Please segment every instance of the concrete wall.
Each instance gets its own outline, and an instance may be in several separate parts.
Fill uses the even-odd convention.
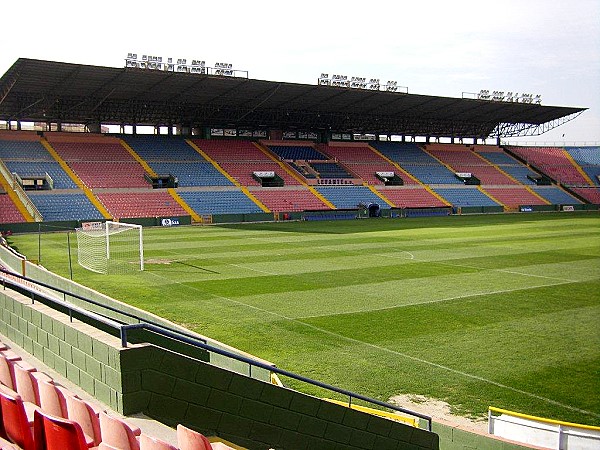
[[[209,435],[216,435],[251,449],[320,449],[335,450],[358,449],[399,449],[422,450],[440,448],[437,434],[357,411],[218,367],[153,345],[139,344],[120,349],[120,340],[78,320],[70,322],[68,316],[10,290],[0,290],[0,333],[112,409],[127,415],[140,412],[170,425],[182,423]]]

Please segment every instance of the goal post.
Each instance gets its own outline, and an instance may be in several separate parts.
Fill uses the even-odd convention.
[[[78,256],[78,262],[82,267],[98,273],[109,274],[124,273],[139,270],[144,270],[143,241],[142,226],[128,223],[108,221],[104,222],[93,222],[83,223],[81,227],[76,229]]]

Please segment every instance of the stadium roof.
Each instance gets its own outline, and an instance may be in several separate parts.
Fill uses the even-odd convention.
[[[97,124],[180,125],[191,127],[206,127],[319,131],[392,134],[415,136],[468,137],[504,137],[541,134],[576,117],[587,108],[562,107],[533,104],[432,96],[358,89],[257,80],[235,77],[173,72],[132,68],[114,68],[19,58],[0,80],[0,120]]]

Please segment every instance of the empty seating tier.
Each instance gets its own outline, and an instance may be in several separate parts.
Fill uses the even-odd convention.
[[[541,176],[534,172],[526,166],[522,165],[504,165],[500,166],[503,171],[522,184],[527,185],[537,185],[532,179]]]
[[[463,187],[461,188],[436,188],[435,191],[454,206],[462,207],[473,206],[481,207],[488,206],[499,206],[498,203],[493,200],[478,189],[474,187]]]
[[[549,203],[530,192],[524,187],[515,186],[513,187],[486,187],[485,191],[506,206],[511,207],[517,207],[521,205],[543,205]]]
[[[52,156],[40,142],[38,135],[30,135],[29,140],[19,141],[4,139],[0,139],[0,159],[2,159],[10,172],[15,173],[21,177],[43,177],[47,174],[52,178],[54,189],[73,189],[78,187]],[[35,140],[30,139],[35,136]]]
[[[18,209],[7,194],[0,194],[0,223],[16,223],[25,222],[24,218]]]
[[[11,173],[15,173],[22,178],[27,177],[43,177],[47,173],[53,181],[54,189],[77,189],[77,185],[56,161],[32,161],[28,162],[24,161],[14,161],[6,160],[5,163]]]
[[[590,146],[588,147],[566,147],[566,151],[570,154],[577,163],[582,166],[589,165],[593,165],[600,166],[600,147],[596,146]]]
[[[193,139],[193,143],[212,158],[218,162],[225,161],[270,161],[270,159],[250,141],[226,140],[227,141],[209,140],[205,140]]]
[[[588,187],[584,188],[573,188],[573,191],[588,201],[593,204],[600,205],[600,188],[592,187]]]
[[[325,179],[331,179],[352,178],[352,175],[346,171],[346,169],[337,163],[333,162],[312,162],[310,165],[319,175],[320,178]]]
[[[253,201],[240,190],[226,190],[212,191],[199,191],[179,192],[179,194],[188,205],[199,215],[210,214],[246,214],[263,212]]]
[[[537,193],[537,194],[546,199],[549,203],[554,204],[580,204],[581,202],[574,197],[569,194],[561,189],[555,186],[535,186],[531,188]]]
[[[244,186],[259,186],[262,184],[252,176],[254,172],[267,171],[272,171],[283,180],[285,185],[298,185],[300,182],[283,169],[276,162],[271,159],[250,141],[237,141],[193,140],[194,144],[196,145],[212,159],[218,163],[226,172]]]
[[[403,164],[400,166],[424,184],[431,185],[448,185],[446,184],[463,185],[462,181],[456,177],[455,173],[451,171],[441,164],[437,162],[436,163],[424,165],[407,164]]]
[[[24,161],[55,161],[52,157],[39,141],[17,141],[0,139],[0,158],[5,160]]]
[[[405,164],[428,165],[439,165],[439,162],[416,144],[409,143],[387,142],[376,142],[372,145],[385,156],[393,161],[398,163],[402,166]]]
[[[479,179],[482,185],[517,185],[515,181],[489,162],[468,148],[463,146],[433,144],[426,147],[427,151],[445,164],[451,167],[454,172],[470,173],[474,176]]]
[[[581,168],[588,176],[595,186],[600,186],[600,147],[597,146],[593,147],[567,147],[566,150]]]
[[[148,162],[155,161],[193,161],[206,162],[206,160],[182,138],[151,135],[143,136],[139,135],[137,136],[124,136],[123,140],[134,149],[136,153]]]
[[[84,194],[78,193],[32,192],[29,196],[42,216],[45,221],[61,221],[78,220],[103,219],[102,215]]]
[[[348,145],[339,145],[332,143],[321,147],[327,154],[343,163],[356,162],[365,163],[369,162],[378,163],[385,161],[381,156],[371,150],[371,148],[366,144],[361,144],[352,146]]]
[[[309,146],[280,145],[279,145],[268,145],[268,148],[275,154],[284,160],[327,160],[328,158],[313,147]]]
[[[98,193],[97,196],[114,218],[166,217],[181,216],[187,215],[187,212],[171,196],[168,192],[160,191],[153,191],[145,193],[120,192],[116,193]]]
[[[566,152],[563,148],[553,147],[509,147],[510,151],[518,155],[527,162],[553,179],[565,185],[576,186],[586,186],[591,185],[567,156]]]
[[[159,175],[172,175],[177,178],[179,187],[223,186],[232,186],[233,184],[209,162],[203,160],[201,161],[187,161],[183,162],[177,161],[170,161],[164,162],[155,161],[149,162],[149,166]]]
[[[373,203],[380,205],[382,207],[388,208],[390,205],[371,191],[369,188],[362,186],[320,186],[315,189],[339,209],[355,209],[359,207],[359,205],[367,205]]]
[[[86,186],[93,189],[100,188],[144,188],[151,189],[151,184],[144,178],[145,172],[144,168],[138,163],[134,161],[98,162],[70,162],[69,165]]]
[[[61,134],[55,136],[49,135],[48,140],[59,155],[71,168],[87,187],[93,188],[151,188],[150,184],[144,179],[145,170],[121,144],[117,138],[98,136],[87,137],[69,136]]]
[[[355,162],[346,163],[346,166],[355,174],[363,180],[372,185],[383,185],[384,181],[377,177],[376,172],[393,172],[402,179],[405,185],[413,184],[418,184],[415,180],[393,165],[392,165],[387,162],[384,161],[380,162],[363,163]]]
[[[378,189],[384,196],[394,203],[395,206],[400,208],[423,207],[439,207],[448,206],[445,202],[441,200],[424,187],[418,186],[411,186],[407,187],[387,187]]]
[[[252,189],[251,193],[273,212],[279,212],[283,211],[288,212],[310,210],[326,210],[331,209],[326,205],[322,201],[306,188],[299,189],[269,188]]]

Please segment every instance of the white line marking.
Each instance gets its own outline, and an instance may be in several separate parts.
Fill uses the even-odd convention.
[[[492,385],[504,389],[508,390],[561,407],[596,417],[600,417],[600,414],[585,410],[559,402],[555,400],[532,393],[516,388],[476,375],[455,369],[420,358],[373,344],[352,338],[308,324],[301,322],[306,326],[335,337],[355,343],[364,345],[371,348],[399,356],[424,364],[428,365],[459,375]]]
[[[396,254],[385,254],[381,253],[373,254],[375,256],[379,256],[391,258],[403,259],[414,260],[415,258],[414,254],[410,252],[406,251],[397,251],[397,253],[404,253],[410,256],[409,257],[409,258],[404,257],[395,255]]]
[[[215,298],[221,299],[253,310],[295,323],[355,344],[360,344],[380,351],[398,356],[447,371],[468,378],[483,382],[504,389],[508,390],[567,409],[595,417],[600,417],[600,414],[578,408],[571,405],[564,404],[555,400],[532,393],[472,374],[454,369],[449,367],[420,358],[352,338],[291,318],[284,315],[236,300],[207,292],[179,281],[173,282],[195,291],[210,295]],[[172,282],[173,280],[158,274],[147,272],[156,277]]]
[[[264,271],[257,269],[240,265],[228,263],[224,263],[227,265],[234,266],[232,267],[237,267],[243,269],[257,272],[269,275],[276,276],[280,274]]]
[[[376,312],[381,311],[403,308],[444,302],[482,296],[522,291],[546,287],[577,283],[572,281],[565,281],[556,283],[535,286],[531,286],[502,290],[497,290],[477,293],[473,293],[426,301],[404,304],[399,304],[376,308],[372,308],[363,310],[356,310],[352,311],[346,310],[341,313],[334,313],[317,315],[303,316],[296,318],[301,320],[306,319],[350,314]]]
[[[460,264],[442,261],[432,261],[420,260],[423,262],[429,262],[433,264],[447,265],[453,267],[460,267],[469,268],[481,271],[492,271],[501,272],[518,275],[537,278],[541,278],[553,280],[558,281],[562,283],[572,283],[581,282],[581,280],[573,280],[549,276],[532,274],[520,272],[513,270],[493,268],[489,268],[473,266],[472,265]]]

